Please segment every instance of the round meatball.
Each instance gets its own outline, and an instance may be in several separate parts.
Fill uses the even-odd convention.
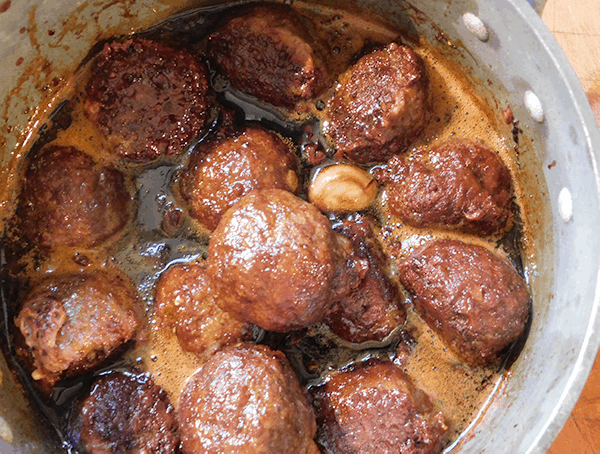
[[[34,380],[40,380],[42,384],[52,386],[58,379],[92,369],[99,364],[112,353],[132,338],[138,326],[138,315],[134,309],[135,295],[131,284],[119,275],[96,271],[94,274],[76,274],[50,277],[29,292],[15,322],[23,337],[33,359],[34,370],[32,376]]]
[[[317,452],[313,440],[316,430],[314,415],[305,395],[285,356],[280,351],[273,351],[262,345],[240,344],[218,352],[188,380],[181,397],[179,409],[183,453],[225,453],[248,454],[271,453],[293,454]]]
[[[253,323],[267,330],[281,332],[305,327],[322,319],[329,305],[349,292],[351,283],[351,270],[347,253],[342,247],[337,235],[331,228],[329,221],[310,203],[303,201],[287,191],[272,189],[251,192],[226,212],[210,239],[208,269],[216,286],[216,298],[221,307],[240,321]]]
[[[239,16],[231,19],[217,31],[210,35],[208,44],[209,54],[234,88],[275,106],[291,108],[297,101],[311,99],[319,95],[328,86],[328,70],[325,62],[324,53],[317,42],[312,37],[301,17],[290,8],[282,5],[257,6],[245,11]]]
[[[156,297],[157,313],[164,324],[170,328],[174,328],[180,344],[184,351],[208,355],[224,346],[244,340],[251,340],[253,336],[253,325],[239,322],[226,312],[222,311],[215,301],[210,278],[206,271],[205,263],[200,264],[181,264],[170,267],[162,276],[157,286]]]
[[[399,265],[399,275],[401,282],[410,294],[416,311],[453,351],[459,358],[472,365],[485,365],[494,361],[502,350],[520,337],[524,330],[529,315],[529,294],[524,280],[509,263],[482,246],[468,244],[455,240],[437,240],[416,251]]]
[[[254,189],[278,188],[294,192],[298,186],[298,178],[295,172],[297,168],[297,158],[292,148],[277,134],[256,126],[249,126],[233,136],[225,137],[204,144],[196,149],[187,168],[179,180],[181,194],[189,207],[192,216],[211,230],[215,229],[223,214],[244,195]]]
[[[111,152],[132,162],[143,163],[165,156],[172,156],[181,152],[190,141],[197,137],[206,125],[214,98],[209,89],[206,66],[187,51],[173,49],[157,42],[134,38],[122,42],[107,43],[93,64],[91,78],[86,88],[85,114],[108,140]]]
[[[452,139],[430,150],[423,149],[415,152],[408,156],[396,156],[390,161],[387,191],[389,210],[400,217],[406,223],[416,227],[436,228],[480,235],[498,235],[505,231],[511,217],[511,202],[513,190],[510,172],[498,155],[486,145],[461,139]]]
[[[346,219],[335,229],[351,241],[355,253],[358,257],[367,261],[368,268],[359,285],[340,301],[329,311],[324,320],[334,333],[348,341],[358,343],[374,340],[381,341],[385,338],[396,328],[406,322],[406,310],[402,303],[398,285],[392,276],[388,261],[371,228],[368,218],[362,217],[355,220]]]
[[[324,129],[331,139],[336,150],[335,159],[349,161],[362,164],[387,161],[392,156],[404,150],[421,132],[427,124],[430,108],[427,79],[424,65],[412,50],[393,42],[382,50],[378,50],[364,56],[339,77],[339,83],[327,114],[329,120]]]
[[[31,243],[47,247],[66,246],[91,247],[102,243],[117,233],[122,231],[128,220],[132,202],[131,197],[126,189],[123,174],[112,168],[96,164],[92,158],[74,147],[50,146],[32,161],[26,173],[25,180],[20,197],[17,212],[24,235]]]
[[[177,452],[179,444],[178,426],[175,412],[165,391],[158,387],[148,375],[137,375],[120,372],[114,372],[102,376],[94,383],[90,391],[78,407],[75,425],[79,444],[90,454],[135,453],[157,453],[164,454]]]
[[[447,429],[442,413],[434,411],[427,395],[414,387],[407,376],[397,367],[390,363],[369,366],[352,372],[336,373],[315,393],[315,405],[319,429],[317,441],[325,454],[344,453],[369,454],[373,453],[384,454],[421,454],[441,452],[443,436]]]

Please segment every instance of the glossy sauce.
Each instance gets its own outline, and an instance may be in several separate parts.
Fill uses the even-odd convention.
[[[145,309],[144,325],[136,342],[116,367],[133,366],[153,374],[156,384],[165,389],[176,408],[184,382],[207,358],[183,352],[174,333],[163,329],[153,315],[154,286],[161,273],[173,263],[200,260],[206,257],[209,233],[188,217],[172,183],[186,163],[192,147],[176,160],[162,162],[147,167],[124,165],[104,151],[104,139],[82,112],[81,94],[90,76],[89,63],[79,73],[65,97],[72,100],[61,109],[71,118],[71,125],[57,132],[53,144],[73,145],[102,162],[109,162],[130,176],[129,188],[137,201],[137,210],[122,236],[99,250],[60,249],[47,258],[21,244],[8,251],[11,297],[8,306],[9,314],[15,311],[14,303],[23,298],[24,292],[47,273],[117,266],[126,272],[138,287],[140,302]],[[412,377],[416,385],[431,396],[436,407],[444,412],[451,428],[448,444],[454,442],[501,385],[508,375],[498,365],[476,370],[464,365],[453,356],[425,324],[409,309],[408,323],[391,334],[384,342],[353,345],[339,339],[325,327],[318,326],[284,335],[256,331],[255,340],[285,351],[303,386],[318,386],[330,371],[377,358],[394,361]],[[416,42],[409,43],[427,66],[434,108],[430,123],[415,144],[414,148],[434,146],[454,136],[482,140],[499,153],[513,175],[517,174],[513,139],[500,131],[501,112],[494,111],[475,95],[466,76],[443,52]],[[402,39],[392,25],[372,16],[296,2],[292,6],[313,19],[321,40],[330,45],[332,73],[339,73],[359,57],[362,49]],[[304,160],[307,146],[316,144],[327,150],[326,140],[319,134],[319,117],[332,96],[335,84],[317,99],[302,103],[286,115],[229,89],[223,81],[214,76],[212,85],[219,93],[218,101],[243,112],[246,121],[257,121],[291,139]],[[397,263],[419,245],[433,238],[459,236],[462,240],[504,250],[516,265],[520,264],[520,236],[523,229],[516,210],[517,222],[505,239],[484,239],[407,227],[386,212],[384,192],[371,210],[382,223],[377,233],[388,255]],[[223,9],[194,10],[186,15],[159,25],[140,35],[148,38],[187,43],[201,54],[204,47],[203,38]],[[66,425],[65,409],[90,378],[71,381],[54,395],[50,408],[57,411],[55,425],[62,431]],[[169,229],[168,220],[173,213],[183,214],[182,223]],[[523,197],[520,182],[515,180],[516,201],[521,207]],[[307,188],[311,169],[307,166],[300,173]],[[205,135],[210,135],[218,123],[216,113]]]

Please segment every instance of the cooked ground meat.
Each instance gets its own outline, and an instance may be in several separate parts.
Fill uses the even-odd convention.
[[[485,236],[502,234],[507,228],[511,215],[511,202],[513,190],[510,172],[497,153],[484,144],[456,138],[448,141],[432,149],[422,149],[407,156],[396,156],[390,161],[387,191],[390,211],[401,217],[404,222],[416,227],[432,227],[447,230],[453,230]]]
[[[406,310],[403,305],[397,283],[392,276],[389,266],[389,262],[375,236],[372,229],[368,218],[363,216],[355,220],[346,219],[335,229],[350,240],[357,256],[368,261],[368,269],[360,284],[334,306],[325,317],[324,322],[339,336],[351,342],[359,343],[371,340],[381,341],[390,334],[393,330],[406,321]]]
[[[296,172],[298,161],[291,146],[276,134],[257,126],[249,126],[235,134],[215,140],[197,147],[179,181],[181,194],[189,207],[192,216],[211,230],[215,229],[223,214],[244,195],[254,189],[278,188],[294,192],[298,186],[298,179]]]
[[[371,163],[387,161],[392,156],[405,150],[410,143],[421,133],[428,121],[430,108],[427,79],[424,65],[414,52],[406,47],[393,43],[381,50],[377,50],[364,56],[339,77],[339,82],[328,113],[329,123],[325,125],[325,131],[330,137],[336,150],[335,160],[346,160],[357,163]]]
[[[164,325],[169,328],[174,328],[180,344],[183,350],[208,356],[226,345],[252,339],[252,325],[239,322],[226,312],[222,311],[216,303],[209,276],[206,271],[205,263],[200,264],[181,264],[170,267],[161,277],[157,285],[156,296],[156,305],[157,313],[161,318]]]
[[[186,145],[201,133],[207,124],[214,98],[209,89],[206,66],[188,51],[173,49],[161,43],[136,38],[122,42],[107,43],[93,64],[91,78],[86,88],[85,113],[107,139],[111,152],[134,163],[144,163],[166,156],[173,156],[183,151]]]
[[[95,382],[83,401],[79,404],[75,424],[75,439],[89,454],[139,453],[148,453],[165,454],[177,452],[179,445],[178,425],[175,412],[166,393],[154,383],[149,375],[136,375],[129,373],[113,372],[102,376]]]
[[[33,159],[26,173],[25,182],[19,200],[17,214],[21,222],[21,228],[26,238],[33,244],[50,247],[63,246],[90,247],[101,243],[123,230],[129,218],[132,205],[131,197],[125,187],[124,177],[118,170],[96,164],[92,158],[74,147],[56,146],[49,146],[38,156]]]
[[[407,376],[395,365],[387,363],[370,366],[351,372],[335,373],[315,394],[315,406],[317,415],[318,429],[317,441],[325,454],[351,453],[360,454],[421,454],[441,452],[443,435],[447,429],[442,413],[434,411],[427,395],[414,387]]]
[[[324,53],[307,28],[302,18],[289,7],[274,4],[269,6],[263,5],[246,10],[239,16],[231,19],[223,26],[209,37],[208,48],[211,57],[230,82],[233,88],[256,97],[260,100],[277,106],[291,108],[297,101],[315,98],[328,86],[328,73]]]
[[[316,429],[315,419],[308,400],[286,358],[280,351],[273,351],[264,345],[240,344],[216,353],[204,366],[189,379],[181,397],[179,410],[183,453],[230,453],[249,454],[270,453],[293,454],[318,452],[313,440]]]
[[[346,295],[350,289],[353,271],[347,251],[342,248],[342,243],[326,218],[313,205],[298,198],[289,192],[277,189],[251,192],[226,212],[210,239],[209,248],[208,270],[214,279],[216,298],[221,307],[240,321],[252,323],[271,331],[283,332],[304,327],[321,320],[330,304]]]
[[[481,246],[468,244],[455,240],[438,240],[426,245],[413,253],[399,265],[399,276],[402,283],[410,294],[416,311],[452,350],[460,358],[472,365],[484,365],[496,360],[498,353],[522,335],[529,313],[529,294],[524,280],[508,262]]]
[[[96,271],[94,274],[76,274],[50,277],[29,292],[19,313],[15,320],[15,324],[23,336],[32,356],[34,370],[32,374],[33,379],[41,381],[42,385],[52,386],[58,379],[92,369],[133,337],[138,325],[138,316],[134,308],[135,294],[131,284],[119,275]]]

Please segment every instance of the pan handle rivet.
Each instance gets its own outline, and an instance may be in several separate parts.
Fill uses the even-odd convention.
[[[544,120],[544,113],[541,102],[537,96],[531,91],[526,91],[524,97],[525,105],[529,113],[533,119],[539,123],[542,123]]]
[[[559,194],[558,199],[558,209],[560,214],[562,218],[565,222],[569,222],[572,218],[573,214],[573,204],[572,197],[570,191],[566,188],[562,188]]]
[[[484,42],[488,40],[489,36],[488,30],[483,22],[475,15],[471,13],[465,13],[463,16],[463,21],[467,29],[480,40]]]

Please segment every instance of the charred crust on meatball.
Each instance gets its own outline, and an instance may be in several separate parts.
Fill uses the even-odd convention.
[[[132,205],[132,198],[127,189],[124,175],[116,169],[96,163],[90,156],[72,146],[61,146],[51,145],[43,149],[40,154],[33,157],[25,174],[25,183],[20,194],[17,210],[17,215],[23,235],[34,245],[52,248],[62,246],[92,247],[101,244],[122,231],[128,222]]]
[[[484,143],[458,138],[453,138],[433,148],[417,150],[409,155],[397,156],[390,160],[387,171],[383,178],[387,183],[386,190],[389,210],[408,224],[417,227],[451,230],[482,236],[499,236],[511,226],[512,202],[514,191],[510,171],[496,152]]]
[[[188,380],[181,396],[179,410],[182,438],[182,450],[184,454],[200,452],[212,453],[227,452],[238,452],[242,454],[250,454],[258,452],[277,452],[289,454],[317,452],[313,440],[316,430],[315,418],[306,393],[300,386],[293,370],[284,354],[263,345],[249,344],[240,344],[228,347],[217,353]]]
[[[427,125],[430,117],[431,103],[425,66],[416,53],[407,47],[393,43],[382,49],[376,50],[362,57],[344,73],[339,76],[339,81],[329,108],[326,114],[328,121],[324,128],[335,149],[335,159],[363,164],[382,162],[403,151],[414,141]]]
[[[212,231],[216,228],[223,214],[242,197],[253,190],[276,188],[294,192],[298,189],[298,159],[292,146],[278,134],[256,125],[248,125],[243,128],[203,143],[194,150],[189,163],[179,178],[179,191],[192,217]]]
[[[191,141],[201,134],[207,124],[214,101],[214,95],[209,86],[207,68],[197,57],[185,50],[172,48],[158,42],[137,38],[133,38],[120,42],[116,41],[106,44],[92,65],[92,76],[86,87],[84,108],[86,116],[92,121],[107,140],[110,151],[130,162],[141,164],[180,154]]]
[[[70,274],[50,277],[33,287],[25,297],[18,315],[14,321],[28,349],[23,352],[25,362],[32,364],[32,378],[40,383],[43,389],[48,390],[60,379],[77,375],[96,367],[115,354],[119,353],[135,335],[141,317],[137,304],[135,291],[130,281],[118,271],[102,272],[98,271],[93,273]]]
[[[71,418],[71,438],[88,453],[142,452],[167,454],[177,452],[180,443],[176,413],[166,392],[155,384],[151,376],[127,371],[114,371],[98,377],[89,390],[76,407]]]
[[[278,107],[291,108],[299,101],[313,99],[327,88],[329,75],[324,47],[314,36],[309,29],[306,21],[296,12],[286,5],[264,4],[244,8],[209,36],[208,45],[208,54],[217,67],[227,78],[235,89],[253,96],[260,100]]]
[[[345,452],[393,454],[399,452],[433,454],[441,452],[444,435],[448,428],[441,412],[435,410],[428,396],[413,385],[409,377],[393,364],[389,363],[369,365],[350,371],[332,373],[326,380],[325,384],[314,390],[314,406],[316,411],[318,427],[317,441],[324,454],[331,454]]]
[[[358,258],[367,262],[367,269],[360,282],[350,293],[335,304],[326,315],[324,322],[335,333],[347,341],[355,343],[362,343],[370,340],[381,341],[406,321],[406,310],[403,303],[397,279],[393,277],[388,260],[372,229],[372,220],[367,216],[353,216],[345,219],[336,226],[336,230],[351,241],[354,253]]]
[[[481,246],[466,243],[456,240],[436,240],[415,251],[399,265],[398,273],[401,282],[410,295],[416,311],[461,360],[471,365],[484,366],[497,361],[500,353],[508,346],[519,339],[524,331],[529,315],[530,298],[525,281],[507,260]]]
[[[210,238],[209,247],[208,271],[212,275],[218,301],[222,308],[240,321],[252,323],[271,331],[284,332],[305,327],[321,320],[330,304],[348,294],[357,272],[341,237],[333,231],[327,218],[313,205],[300,199],[289,192],[277,189],[252,191],[226,212]]]
[[[216,301],[212,286],[211,279],[206,270],[206,262],[199,263],[179,264],[170,267],[161,277],[157,285],[155,300],[156,306],[156,312],[165,328],[174,329],[181,347],[184,351],[196,353],[207,357],[227,345],[233,344],[241,341],[250,341],[253,337],[253,325],[239,322],[220,308]]]

